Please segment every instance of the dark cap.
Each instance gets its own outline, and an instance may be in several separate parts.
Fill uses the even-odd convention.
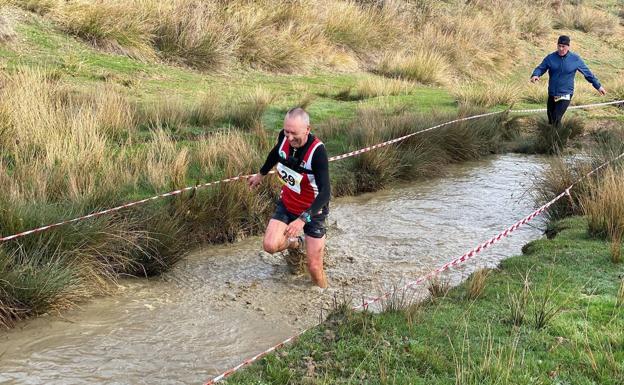
[[[570,43],[570,37],[566,35],[563,35],[559,36],[557,44],[568,45],[569,47]]]

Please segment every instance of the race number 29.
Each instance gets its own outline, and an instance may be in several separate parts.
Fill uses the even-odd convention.
[[[284,164],[279,163],[277,167],[278,174],[281,182],[287,187],[293,191],[297,193],[301,193],[301,188],[300,184],[303,177],[303,175],[294,171],[288,167],[283,165]]]

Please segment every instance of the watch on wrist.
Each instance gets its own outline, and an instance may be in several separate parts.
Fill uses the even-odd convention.
[[[309,212],[305,211],[298,217],[301,219],[306,223],[310,223],[311,221],[311,216]]]

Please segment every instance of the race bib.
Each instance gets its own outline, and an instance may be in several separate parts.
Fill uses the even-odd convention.
[[[301,193],[301,182],[303,178],[303,175],[294,171],[288,167],[280,163],[276,167],[279,178],[281,182],[291,190],[299,194]]]
[[[567,95],[554,96],[554,101],[557,102],[563,100],[571,100],[571,95],[569,94],[565,94]]]

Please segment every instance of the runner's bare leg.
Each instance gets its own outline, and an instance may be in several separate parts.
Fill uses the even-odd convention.
[[[295,248],[299,246],[298,240],[290,241],[284,234],[288,226],[287,224],[275,219],[271,219],[267,227],[263,241],[263,247],[266,252],[273,254],[287,249],[288,248]]]
[[[323,262],[325,243],[325,236],[321,238],[315,238],[306,235],[305,239],[308,269],[311,277],[315,284],[322,288],[326,288],[328,285],[327,279],[323,267]]]

